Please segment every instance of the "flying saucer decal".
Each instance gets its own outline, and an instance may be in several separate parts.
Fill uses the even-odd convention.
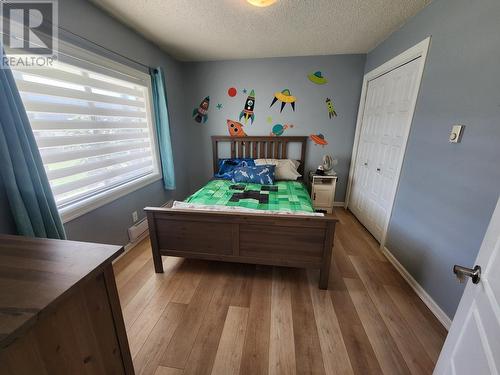
[[[318,85],[322,85],[327,83],[328,82],[326,78],[322,76],[322,72],[318,71],[314,73],[308,75],[308,79],[312,82]]]
[[[330,98],[326,98],[326,103],[328,111],[328,115],[330,119],[333,117],[337,117],[337,113],[335,109],[334,105],[331,99]]]
[[[196,122],[200,123],[204,123],[207,121],[208,117],[207,112],[208,112],[209,104],[210,100],[208,96],[203,99],[198,108],[194,108],[192,114],[193,117]]]
[[[244,125],[238,122],[231,120],[228,119],[227,122],[228,131],[230,136],[233,137],[243,137],[247,136],[243,129]]]
[[[291,95],[291,93],[289,89],[285,89],[280,92],[275,93],[275,95],[272,102],[270,106],[271,107],[273,106],[275,102],[279,100],[281,103],[281,107],[280,111],[281,113],[285,105],[289,103],[291,106],[293,111],[295,111],[295,103],[297,99],[297,98]]]
[[[287,124],[281,125],[283,124],[275,124],[272,128],[270,135],[271,136],[281,136],[284,132],[287,129],[292,128],[295,126],[291,124]]]
[[[316,145],[320,145],[323,147],[328,144],[328,143],[323,134],[319,133],[320,134],[312,134],[311,133],[310,138]]]
[[[235,97],[237,94],[237,89],[234,87],[230,87],[227,92],[229,97]]]
[[[255,94],[254,90],[251,90],[250,94],[247,98],[245,102],[244,108],[241,112],[239,116],[239,118],[240,122],[242,118],[244,118],[244,122],[246,126],[248,119],[250,119],[252,124],[253,124],[255,117],[254,113],[255,99]]]

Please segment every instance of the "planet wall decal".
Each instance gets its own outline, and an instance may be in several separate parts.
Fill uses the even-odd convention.
[[[284,132],[287,129],[292,128],[295,126],[291,124],[275,124],[272,128],[270,135],[271,136],[281,136]]]

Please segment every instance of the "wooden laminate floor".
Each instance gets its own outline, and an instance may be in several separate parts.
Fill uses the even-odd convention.
[[[381,253],[375,240],[348,211],[339,208],[336,213],[340,221],[337,227],[329,291],[318,290],[319,271],[289,268],[247,265],[163,257],[165,274],[154,274],[149,241],[145,240],[117,261],[114,268],[136,373],[161,375],[198,374],[431,374],[447,332]]]

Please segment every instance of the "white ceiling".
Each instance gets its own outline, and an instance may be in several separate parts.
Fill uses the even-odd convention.
[[[158,45],[171,55],[183,61],[199,61],[270,57],[363,53],[367,53],[432,0],[281,0],[266,9],[252,6],[244,0],[92,0],[95,4],[104,9]]]

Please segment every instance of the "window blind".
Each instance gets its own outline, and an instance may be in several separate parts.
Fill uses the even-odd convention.
[[[139,72],[143,76],[129,77],[125,74],[104,74],[76,65],[58,61],[51,68],[28,69],[16,67],[12,70],[32,127],[57,204],[60,209],[117,187],[159,172],[150,107],[150,85],[149,76]]]

